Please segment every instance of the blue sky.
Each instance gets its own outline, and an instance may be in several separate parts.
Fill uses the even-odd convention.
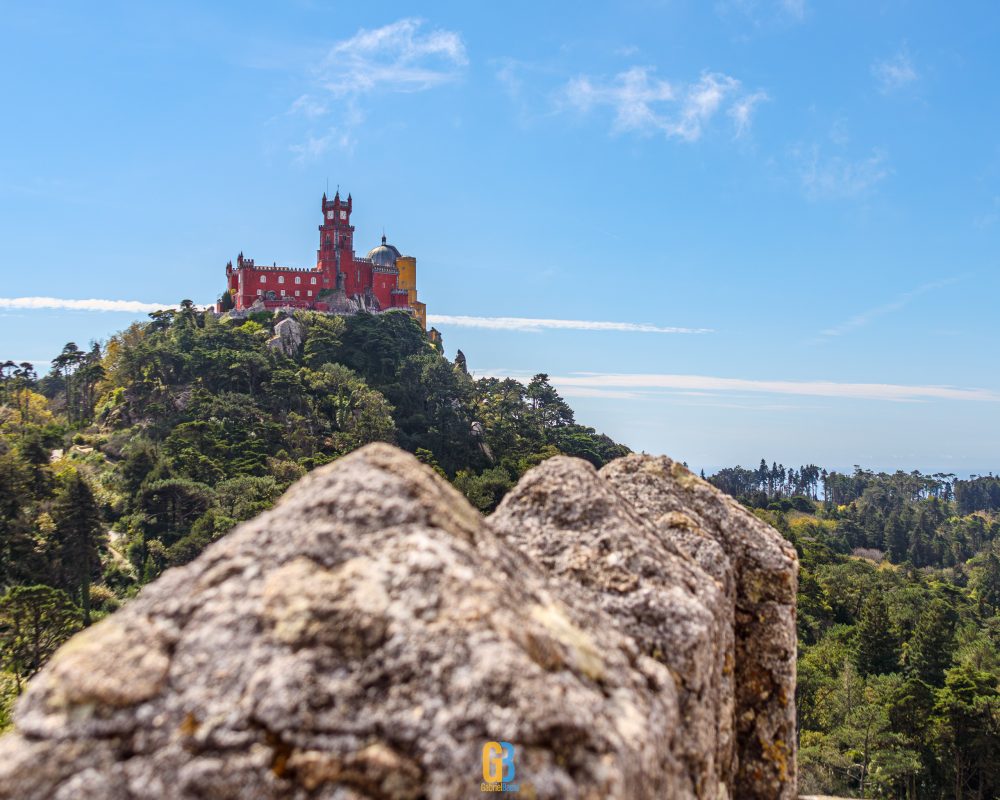
[[[327,184],[354,193],[358,249],[386,233],[402,251],[417,255],[420,290],[451,354],[460,346],[476,374],[550,374],[584,421],[640,450],[663,452],[705,468],[767,460],[980,473],[1000,466],[1000,382],[997,315],[1000,221],[999,12],[993,3],[821,2],[817,0],[722,0],[711,2],[351,4],[302,0],[283,4],[2,3],[0,55],[4,124],[0,126],[0,357],[46,362],[67,342],[106,338],[142,313],[54,308],[37,298],[173,303],[185,296],[208,304],[224,289],[224,263],[241,251],[259,260],[304,266],[314,264],[320,196]]]

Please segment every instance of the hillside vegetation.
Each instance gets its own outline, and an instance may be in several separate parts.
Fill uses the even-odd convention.
[[[798,615],[799,652],[797,693],[800,791],[864,797],[919,798],[994,798],[1000,796],[1000,479],[990,476],[957,481],[953,475],[879,474],[857,468],[850,474],[829,473],[811,464],[794,470],[762,461],[758,469],[725,468],[709,480],[742,500],[793,542],[800,556]]]
[[[69,343],[53,361],[51,373],[39,379],[30,364],[3,363],[0,376],[0,688],[8,702],[0,705],[0,727],[7,723],[9,700],[68,635],[111,611],[169,566],[186,563],[235,525],[269,508],[288,486],[307,471],[372,441],[394,442],[444,474],[480,509],[488,512],[527,469],[555,453],[568,453],[601,465],[629,450],[581,424],[542,374],[525,383],[511,379],[472,379],[461,355],[450,363],[410,316],[398,313],[336,317],[302,311],[294,316],[304,333],[302,345],[291,356],[269,345],[275,321],[269,312],[238,321],[198,311],[187,301],[176,311],[159,312],[88,351]]]

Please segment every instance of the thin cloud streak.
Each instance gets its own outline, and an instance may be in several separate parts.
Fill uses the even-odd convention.
[[[729,394],[733,396],[775,395],[903,402],[938,400],[1000,402],[1000,392],[988,389],[933,385],[917,385],[838,382],[834,381],[764,380],[681,374],[572,373],[564,376],[550,376],[550,381],[566,396],[589,397],[605,397],[617,399],[648,399],[662,392],[677,396]],[[482,377],[512,378],[524,382],[531,380],[529,375],[487,371]]]
[[[1000,402],[1000,393],[987,389],[932,385],[912,385],[869,383],[846,383],[832,381],[762,380],[676,374],[626,374],[579,373],[566,376],[551,376],[550,381],[558,387],[575,387],[621,391],[661,390],[678,391],[750,392],[783,395],[897,401],[946,400],[993,402]]]
[[[436,315],[430,314],[427,319],[430,324],[512,331],[537,332],[544,330],[578,330],[628,332],[667,334],[697,334],[712,333],[713,329],[663,326],[642,323],[530,318],[508,317],[486,317],[455,315]]]
[[[176,307],[177,303],[147,303],[139,301],[125,300],[91,299],[65,299],[41,296],[6,298],[0,297],[0,308],[9,308],[27,310],[44,310],[48,309],[111,312],[146,313]]]
[[[427,316],[429,323],[462,327],[531,332],[539,332],[543,330],[578,330],[675,334],[697,334],[714,332],[708,328],[666,327],[643,323],[505,317],[484,317],[453,315],[431,315]],[[6,298],[0,297],[0,308],[27,310],[69,310],[111,312],[145,313],[176,307],[177,303],[147,303],[139,301],[99,299],[67,299],[39,296],[35,297]]]
[[[957,283],[958,277],[926,284],[904,293],[891,302],[865,311],[852,317],[839,325],[823,330],[820,335],[827,338],[837,337],[867,325],[878,318],[900,310],[921,295]]]

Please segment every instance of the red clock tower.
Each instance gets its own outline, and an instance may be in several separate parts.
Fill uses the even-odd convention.
[[[321,203],[323,222],[319,227],[320,237],[320,247],[317,253],[317,269],[329,275],[331,287],[344,289],[349,296],[354,294],[360,289],[355,284],[355,271],[353,263],[353,238],[354,226],[349,222],[353,204],[350,193],[346,201],[340,200],[339,189],[333,200],[328,200],[324,192]]]

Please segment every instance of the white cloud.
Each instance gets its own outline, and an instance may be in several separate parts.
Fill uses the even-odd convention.
[[[884,179],[891,173],[885,152],[875,147],[868,157],[852,158],[842,155],[825,155],[816,144],[810,148],[796,150],[793,154],[799,162],[799,174],[806,195],[812,199],[853,197],[862,194]]]
[[[605,105],[612,107],[615,113],[613,128],[616,132],[634,131],[645,132],[663,128],[666,120],[653,108],[656,104],[675,99],[675,91],[668,82],[650,77],[650,68],[636,66],[618,75],[613,83],[602,85],[595,84],[589,77],[580,77],[571,81],[566,88],[566,97],[570,103],[581,111],[588,112],[596,106]]]
[[[671,334],[697,334],[713,332],[707,328],[668,327],[642,323],[503,317],[485,317],[428,314],[428,320],[430,324],[512,331],[537,332],[544,330],[577,330]],[[27,310],[69,310],[144,313],[176,307],[176,303],[148,303],[137,301],[98,299],[77,300],[38,296],[34,297],[0,298],[0,308]]]
[[[146,303],[138,301],[97,299],[64,299],[40,296],[34,297],[0,298],[0,308],[7,308],[27,310],[39,310],[43,309],[146,313],[176,307],[177,303]]]
[[[907,53],[903,50],[889,59],[875,62],[872,67],[872,73],[878,83],[881,92],[887,94],[902,88],[916,81],[919,77]]]
[[[780,5],[784,12],[795,19],[800,20],[804,19],[806,11],[806,4],[805,0],[780,0]]]
[[[328,113],[328,105],[307,94],[303,94],[293,102],[289,110],[289,114],[301,114],[309,118],[313,118],[320,117]]]
[[[456,79],[468,61],[462,37],[454,31],[435,30],[422,34],[423,20],[407,18],[376,29],[363,29],[353,36],[334,45],[320,67],[321,83],[334,96],[356,95],[379,90],[395,92],[421,91]]]
[[[599,107],[609,107],[614,113],[612,128],[614,133],[633,132],[644,134],[659,133],[691,142],[699,140],[708,125],[724,105],[729,104],[728,114],[733,119],[738,136],[748,130],[754,106],[767,97],[764,92],[740,95],[741,81],[722,73],[704,72],[697,81],[686,86],[676,85],[654,76],[652,67],[634,66],[608,81],[602,81],[586,76],[577,77],[568,83],[563,93],[566,104],[585,114]]]
[[[317,123],[332,119],[334,123],[319,132],[310,131],[303,141],[290,147],[298,161],[319,157],[333,145],[349,151],[355,143],[354,131],[364,122],[366,114],[362,99],[372,94],[383,93],[420,92],[456,80],[468,62],[464,44],[458,32],[437,29],[425,31],[423,20],[406,18],[376,29],[363,29],[351,37],[333,44],[315,72],[313,90],[300,95],[289,107],[289,115],[300,116]]]
[[[902,309],[913,300],[921,295],[953,284],[959,280],[958,277],[944,280],[928,283],[906,292],[888,303],[865,311],[854,316],[842,323],[822,331],[820,336],[828,338],[840,336],[867,325],[875,319]]]
[[[761,380],[678,374],[629,374],[576,373],[566,376],[551,376],[550,381],[562,391],[578,390],[641,393],[706,391],[720,393],[759,393],[777,395],[892,401],[915,401],[938,400],[1000,402],[1000,393],[987,389],[932,385],[913,385],[870,383],[850,383],[830,381]]]
[[[297,162],[304,162],[319,157],[329,149],[331,145],[335,144],[344,151],[351,151],[356,143],[353,135],[347,130],[334,127],[321,135],[309,135],[305,141],[290,146],[290,150],[295,154]]]
[[[727,113],[733,119],[735,127],[735,134],[737,138],[742,136],[751,128],[752,117],[756,107],[759,103],[767,101],[769,98],[766,92],[758,91],[738,100],[730,107]]]
[[[538,332],[544,330],[575,330],[629,332],[668,334],[693,334],[710,333],[713,329],[703,328],[667,327],[643,323],[596,321],[507,317],[485,317],[454,315],[440,315],[428,314],[429,324],[528,332]]]

